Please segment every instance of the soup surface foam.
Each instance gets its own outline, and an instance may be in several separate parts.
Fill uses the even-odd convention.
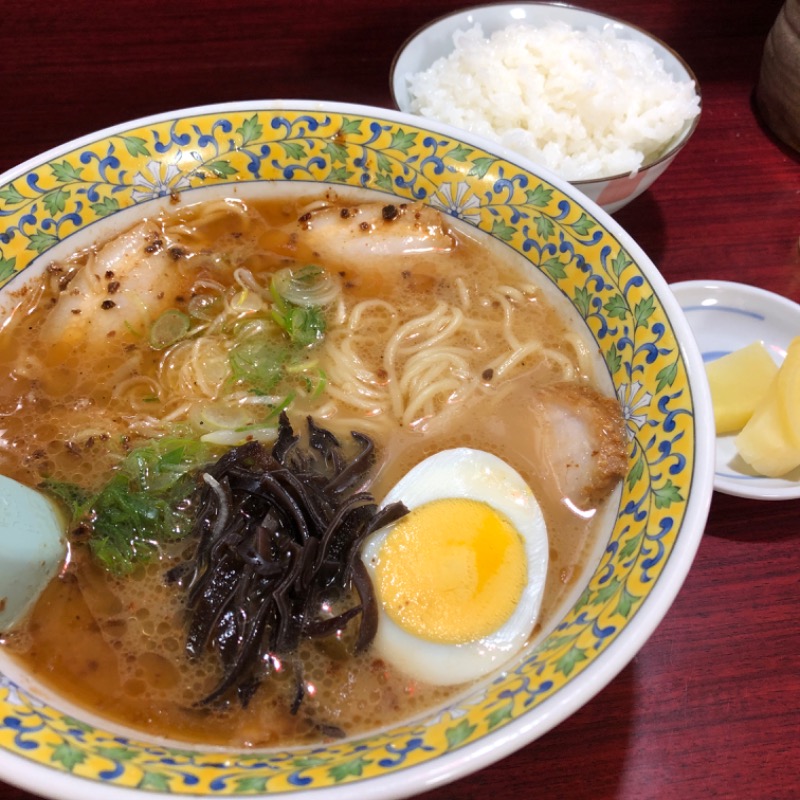
[[[172,437],[203,442],[217,454],[248,440],[274,441],[278,412],[284,409],[299,430],[308,414],[346,443],[353,429],[373,438],[377,457],[368,490],[379,502],[397,481],[423,459],[447,448],[468,447],[497,454],[522,475],[540,502],[549,534],[549,566],[544,599],[533,637],[549,626],[597,550],[604,514],[626,456],[618,405],[603,380],[603,368],[573,311],[501,245],[425,207],[313,193],[243,200],[236,197],[184,205],[143,221],[113,239],[49,265],[41,283],[28,285],[0,333],[0,368],[11,378],[0,385],[0,472],[31,486],[53,481],[96,493],[136,448]],[[274,659],[270,677],[244,706],[233,698],[208,706],[200,702],[219,681],[223,668],[211,652],[196,660],[185,654],[185,595],[164,576],[186,553],[188,543],[179,538],[157,544],[154,556],[117,575],[98,564],[81,531],[72,531],[69,562],[23,625],[0,638],[24,669],[68,699],[122,725],[179,741],[238,747],[274,747],[358,734],[416,716],[463,691],[410,678],[369,651],[352,656],[353,630],[325,640],[303,640],[295,656]],[[616,464],[598,483],[593,466],[573,491],[552,442],[565,396],[592,431],[600,417],[603,456]],[[303,302],[275,301],[277,274],[295,282],[286,292],[322,292],[308,307],[322,310],[319,326]],[[296,689],[293,660],[302,661],[305,696],[299,710],[291,708]],[[276,348],[275,318],[300,338],[290,348]]]

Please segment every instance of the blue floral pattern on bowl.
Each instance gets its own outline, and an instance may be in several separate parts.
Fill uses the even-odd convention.
[[[197,110],[114,129],[70,147],[0,183],[0,283],[15,287],[27,269],[59,242],[125,209],[158,198],[244,182],[312,182],[377,190],[428,203],[512,246],[568,298],[596,340],[624,410],[629,436],[629,469],[623,485],[616,520],[601,560],[579,600],[551,633],[505,674],[428,718],[352,740],[286,751],[219,753],[196,747],[170,747],[139,736],[124,736],[105,723],[69,715],[0,675],[0,747],[26,761],[111,787],[130,787],[182,795],[252,795],[339,786],[397,773],[458,752],[511,725],[524,724],[523,718],[559,693],[604,654],[638,612],[656,586],[680,534],[695,470],[694,404],[685,363],[670,320],[644,271],[615,235],[565,190],[500,156],[411,120],[367,109],[320,110],[315,104],[253,105],[236,109]]]

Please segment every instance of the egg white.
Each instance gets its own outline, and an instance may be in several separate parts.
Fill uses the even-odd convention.
[[[486,452],[468,448],[458,448],[439,452],[423,461],[407,473],[390,491],[384,499],[384,506],[400,500],[411,510],[434,500],[460,498],[482,501],[507,518],[522,538],[527,559],[527,582],[517,605],[509,619],[492,633],[476,640],[457,644],[438,643],[423,639],[406,630],[390,618],[384,610],[379,596],[380,615],[378,629],[373,646],[379,656],[409,676],[431,684],[450,685],[468,682],[484,676],[503,664],[525,645],[537,620],[544,591],[548,562],[548,542],[546,524],[540,507],[532,491],[521,476],[500,458]],[[395,525],[389,525],[370,536],[362,548],[362,558],[378,591],[376,572],[384,542]]]

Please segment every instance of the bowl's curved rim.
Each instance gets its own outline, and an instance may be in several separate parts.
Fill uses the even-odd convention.
[[[670,54],[686,72],[688,79],[693,81],[700,105],[700,111],[692,120],[677,136],[670,147],[655,158],[642,164],[638,172],[648,170],[672,159],[689,141],[699,124],[702,113],[702,90],[696,75],[684,58],[668,44],[640,26],[603,12],[569,3],[545,0],[525,2],[474,5],[444,14],[420,26],[406,38],[394,55],[390,67],[390,92],[395,108],[404,113],[413,113],[403,110],[398,100],[395,88],[397,79],[397,65],[403,54],[414,42],[422,37],[433,27],[458,17],[485,10],[497,13],[503,8],[536,7],[554,7],[571,11],[602,19],[609,23],[635,31]],[[601,177],[575,180],[570,183],[579,187],[595,185],[629,178],[632,174],[625,172]],[[473,136],[471,132],[463,131],[465,135]],[[428,121],[430,118],[414,115]]]
[[[599,654],[585,670],[587,677],[577,682],[571,681],[537,707],[536,720],[527,713],[482,738],[432,760],[395,772],[368,778],[355,785],[370,789],[370,799],[385,800],[407,797],[465,777],[513,753],[561,723],[603,689],[631,661],[664,618],[684,582],[702,538],[713,492],[714,454],[713,425],[696,425],[692,485],[679,535],[657,583],[642,603],[648,614],[636,613],[616,638],[613,647]],[[109,126],[57,146],[31,158],[0,175],[0,186],[64,153],[133,128],[191,116],[240,112],[285,110],[359,114],[407,124],[481,148],[549,182],[590,213],[626,248],[645,274],[672,325],[689,377],[695,419],[713,420],[702,358],[682,309],[658,269],[640,247],[606,211],[564,179],[503,146],[443,123],[396,110],[360,104],[319,100],[273,99],[224,102],[161,112]],[[61,800],[121,800],[140,790],[101,783],[84,777],[62,773],[0,747],[0,777],[35,793]],[[354,783],[312,789],[319,800],[339,800],[345,792],[353,792]],[[176,795],[147,791],[145,796],[166,799]],[[269,797],[298,797],[298,792],[269,793]],[[705,385],[706,391],[696,391],[696,387]],[[192,795],[211,798],[219,795]]]

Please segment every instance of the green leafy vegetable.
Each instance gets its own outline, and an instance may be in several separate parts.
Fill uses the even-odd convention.
[[[289,337],[293,344],[303,346],[314,344],[324,336],[325,328],[324,306],[332,302],[340,290],[334,278],[321,268],[312,263],[299,269],[283,269],[276,273],[271,281],[270,290],[274,303],[272,318]]]
[[[277,419],[281,412],[287,409],[294,400],[296,396],[294,392],[289,392],[285,397],[277,402],[272,406],[264,419],[258,422],[249,425],[245,425],[235,428],[235,431],[239,433],[255,431],[262,431],[269,426],[274,430],[276,426],[273,420]]]
[[[63,502],[74,519],[82,513],[92,496],[90,492],[74,484],[49,480],[45,480],[40,487],[42,489]]]
[[[94,500],[91,507],[92,533],[89,545],[93,555],[105,568],[116,574],[127,574],[138,564],[148,561],[161,542],[179,538],[188,526],[188,522],[180,512],[174,511],[168,501],[155,492],[137,491],[128,477],[121,473],[114,476]]]
[[[308,360],[307,349],[323,339],[326,327],[324,309],[317,305],[295,303],[287,300],[282,291],[299,298],[313,294],[321,271],[313,265],[291,273],[284,269],[282,279],[274,279],[270,287],[273,303],[269,317],[256,316],[237,323],[235,334],[238,341],[229,353],[229,362],[234,380],[248,384],[253,392],[264,395],[277,392],[284,393],[293,385],[319,385],[315,379],[309,384],[305,372],[316,365]],[[288,386],[279,386],[288,380]]]
[[[290,356],[288,348],[266,338],[259,338],[251,340],[247,340],[234,347],[229,356],[230,365],[235,379],[250,384],[256,392],[267,394],[274,391],[284,376],[284,367]]]
[[[144,490],[164,491],[170,489],[188,472],[209,462],[214,456],[214,449],[199,440],[186,438],[167,437],[132,450],[124,460],[121,470],[133,480],[139,483]]]
[[[320,267],[314,264],[308,264],[298,269],[284,268],[274,274],[271,283],[271,291],[274,297],[279,297],[299,305],[320,305],[323,303],[313,295],[326,292],[329,280],[326,272]]]
[[[126,574],[152,557],[161,544],[181,538],[187,533],[190,522],[180,507],[193,488],[187,476],[190,472],[215,459],[215,448],[196,440],[166,438],[132,450],[97,495],[73,484],[48,480],[41,487],[63,502],[72,514],[71,530],[88,536],[88,545],[94,558],[101,566],[115,574]]]
[[[275,273],[270,281],[268,306],[244,313],[227,327],[227,358],[232,381],[250,393],[269,398],[266,417],[247,422],[255,429],[261,429],[300,392],[316,396],[324,391],[326,380],[311,352],[312,348],[324,339],[326,328],[325,308],[340,294],[339,281],[316,265],[309,264],[298,269],[284,268]],[[244,430],[237,426],[233,430]]]
[[[321,396],[327,385],[327,375],[320,367],[313,371],[306,371],[300,376],[302,380],[305,389],[308,395],[313,398],[317,398]]]
[[[325,320],[322,310],[316,307],[300,307],[284,302],[281,307],[276,307],[272,313],[273,319],[285,332],[293,344],[301,346],[311,345],[323,338],[325,330]]]

